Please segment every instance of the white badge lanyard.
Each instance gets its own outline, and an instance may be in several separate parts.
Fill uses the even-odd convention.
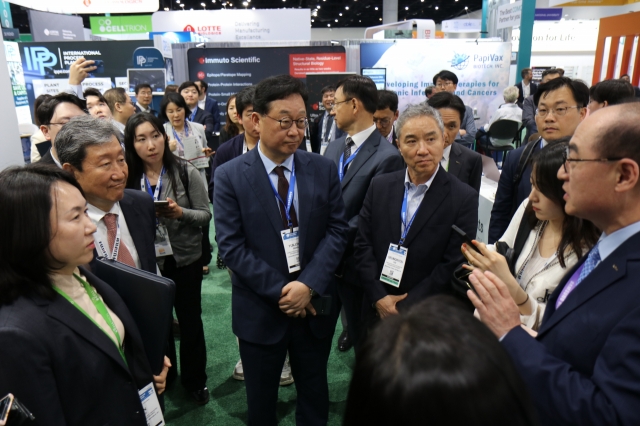
[[[163,175],[165,174],[165,170],[164,166],[163,166],[158,179],[156,187],[155,192],[152,193],[152,186],[149,181],[147,177],[144,173],[141,179],[141,189],[146,192],[153,197],[154,201],[159,201],[160,193],[161,195],[162,183]]]
[[[325,120],[329,120],[330,115],[327,113],[323,120],[321,122],[322,129],[321,136],[321,141],[323,144],[326,140],[325,138],[326,132],[326,124]],[[330,128],[329,130],[329,135],[330,133]]]
[[[117,260],[121,238],[121,232],[119,222],[119,214],[116,218],[117,229],[116,236],[114,242],[113,252],[110,256],[103,241],[98,239],[98,246],[100,249],[103,257],[113,260]]]

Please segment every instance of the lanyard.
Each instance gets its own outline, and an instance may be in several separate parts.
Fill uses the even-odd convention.
[[[120,245],[121,241],[121,233],[119,223],[119,216],[118,214],[116,220],[117,226],[117,230],[112,253],[110,256],[102,240],[98,240],[98,246],[102,252],[102,256],[108,259],[117,260]]]
[[[184,149],[184,145],[182,141],[178,135],[175,129],[175,128],[172,127],[174,136],[178,142],[179,142],[183,149]],[[185,138],[188,137],[189,137],[189,127],[187,122],[185,119],[185,126],[184,130],[185,134]]]
[[[143,176],[141,179],[141,189],[149,193],[153,197],[154,201],[159,201],[160,193],[161,195],[162,183],[163,176],[165,173],[165,167],[163,166],[158,179],[156,187],[155,192],[152,192],[152,187],[146,175],[143,172]]]
[[[278,201],[282,204],[285,209],[286,218],[288,222],[291,232],[293,232],[293,225],[291,220],[290,211],[293,202],[295,186],[296,179],[295,168],[295,160],[292,164],[292,168],[291,172],[288,192],[287,197],[287,202],[285,203],[279,195],[270,178],[269,179],[272,189]]]
[[[356,156],[362,145],[356,149],[356,151],[351,154],[349,158],[345,161],[344,160],[344,151],[341,155],[339,163],[339,170],[338,168],[339,177],[340,181],[342,181],[344,177],[344,170],[349,164],[349,163],[353,161]]]
[[[196,106],[193,111],[191,115],[188,120],[188,121],[193,122],[195,118],[197,111],[198,107]]]
[[[401,214],[401,220],[404,227],[400,241],[398,246],[402,246],[412,224],[416,216],[418,211],[421,204],[417,207],[415,211],[408,224],[407,225],[408,202],[408,188],[405,188],[404,196],[402,205]]]
[[[98,295],[89,284],[74,272],[74,277],[80,282],[86,291],[91,301],[98,312],[103,318],[117,339],[113,342],[116,343],[118,350],[126,366],[127,363],[123,348],[121,337],[113,320],[106,307]],[[55,290],[88,318],[112,340],[114,339],[83,309],[69,296],[56,286],[53,286]]]

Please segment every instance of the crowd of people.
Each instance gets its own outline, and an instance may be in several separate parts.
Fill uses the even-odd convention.
[[[13,393],[43,425],[147,425],[141,390],[154,388],[161,406],[163,390],[177,379],[198,405],[210,402],[201,295],[203,276],[209,273],[214,242],[218,249],[217,267],[227,269],[232,284],[231,325],[240,353],[231,377],[245,381],[248,425],[276,425],[279,386],[296,383],[296,424],[326,425],[329,418],[328,361],[339,316],[343,325],[337,349],[356,353],[343,424],[624,425],[640,424],[639,310],[636,268],[640,268],[640,106],[633,87],[623,79],[603,81],[590,87],[555,68],[544,71],[540,85],[533,82],[530,68],[522,71],[522,84],[504,89],[504,102],[486,125],[476,130],[474,111],[456,95],[458,77],[446,69],[435,75],[424,100],[400,111],[397,93],[379,89],[368,77],[353,75],[321,90],[320,115],[310,123],[307,114],[308,90],[300,80],[288,75],[272,76],[229,97],[223,121],[204,81],[187,81],[166,92],[156,112],[150,85],[135,87],[135,103],[124,89],[82,90],[80,84],[94,63],[80,59],[70,69],[70,92],[38,97],[34,117],[40,128],[32,144],[51,143],[31,165],[0,171],[0,329],[0,394]],[[175,323],[168,329],[162,370],[153,372],[135,321],[118,293],[91,271],[99,256],[175,281]],[[496,139],[489,134],[494,122],[513,120],[528,137],[505,158],[491,215],[488,245],[475,240],[484,157],[473,149],[478,145],[509,145],[520,138]],[[179,363],[173,338],[180,333]],[[215,242],[208,239],[212,219],[215,226]]]

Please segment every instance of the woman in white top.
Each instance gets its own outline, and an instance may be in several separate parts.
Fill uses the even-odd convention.
[[[474,241],[482,256],[463,244],[462,250],[472,266],[493,272],[507,284],[511,295],[520,310],[522,324],[534,330],[538,330],[549,297],[565,274],[577,261],[595,245],[599,236],[597,228],[590,222],[566,214],[564,210],[565,203],[562,182],[556,178],[558,170],[562,166],[568,141],[556,141],[548,145],[536,154],[533,160],[533,168],[531,176],[532,190],[528,199],[523,202],[516,212],[507,230],[500,240],[513,247],[522,220],[529,221],[531,231],[515,263],[515,277],[510,271],[505,257],[497,253],[494,246],[490,246]]]

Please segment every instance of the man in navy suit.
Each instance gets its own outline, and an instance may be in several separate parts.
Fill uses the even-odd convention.
[[[327,364],[338,314],[338,303],[334,275],[346,243],[347,226],[337,170],[333,161],[317,155],[297,150],[304,137],[307,122],[306,111],[307,90],[300,81],[287,74],[268,78],[256,85],[253,108],[252,123],[259,128],[260,141],[255,149],[218,167],[215,174],[214,217],[220,255],[233,272],[232,285],[232,324],[234,334],[238,337],[247,393],[248,425],[277,425],[276,407],[281,371],[288,350],[297,391],[297,423],[307,425],[327,425],[329,411]],[[314,308],[314,304],[329,301],[332,305],[319,313]]]
[[[213,127],[212,132],[220,132],[220,114],[218,104],[216,100],[212,98],[207,96],[208,84],[203,80],[197,80],[194,82],[199,88],[198,107],[206,112],[210,113],[213,117],[215,123]]]
[[[483,301],[468,292],[482,319],[501,341],[529,388],[543,425],[640,425],[640,303],[640,166],[640,153],[636,145],[640,137],[640,104],[627,104],[608,107],[589,116],[577,129],[570,142],[565,163],[558,171],[558,177],[564,181],[566,213],[591,221],[603,232],[598,244],[569,271],[550,297],[536,338],[521,327],[518,310],[504,283],[489,273],[485,275],[475,272],[472,281]]]
[[[334,118],[331,114],[331,111],[335,96],[335,87],[331,85],[322,88],[322,104],[324,108],[324,112],[317,117],[310,126],[310,143],[313,152],[323,155],[326,148],[330,142],[343,136],[344,132],[336,126]]]
[[[523,106],[524,99],[535,94],[537,90],[538,86],[537,84],[532,82],[532,72],[531,68],[523,68],[521,72],[522,81],[515,85],[519,91],[518,97],[516,103],[521,109]]]

